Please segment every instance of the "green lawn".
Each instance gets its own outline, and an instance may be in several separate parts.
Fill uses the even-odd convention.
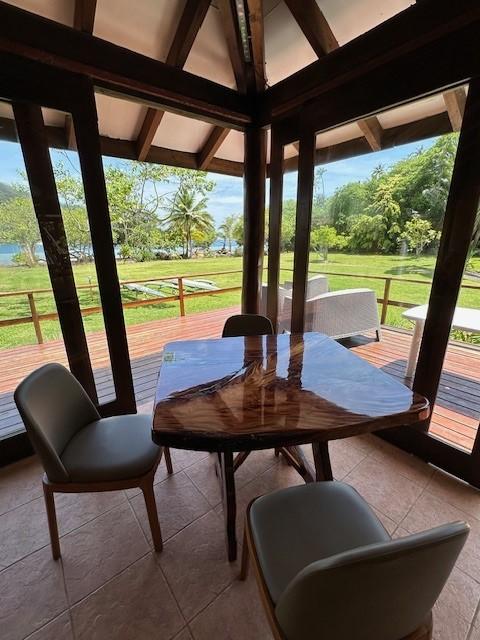
[[[332,290],[357,287],[374,288],[380,298],[383,294],[384,282],[360,277],[366,275],[416,279],[426,283],[392,282],[390,299],[421,304],[428,300],[429,284],[433,271],[435,258],[431,256],[419,257],[335,254],[330,254],[327,263],[321,261],[317,255],[310,254],[310,273],[318,272],[350,274],[329,276],[329,285]],[[238,270],[238,273],[208,277],[220,287],[241,286],[241,275],[242,259],[238,257],[217,257],[186,260],[158,261],[142,263],[118,263],[119,277],[124,280],[151,278],[180,275],[192,275],[208,272]],[[49,287],[49,276],[45,265],[33,268],[15,267],[0,267],[0,291],[19,291]],[[179,315],[178,302],[148,305],[124,310],[127,324],[136,324],[151,320]],[[240,304],[240,292],[230,292],[186,300],[186,314]],[[30,324],[3,327],[0,332],[0,348],[35,343],[34,325]],[[0,298],[0,320],[30,315],[27,296]],[[79,286],[97,282],[94,264],[74,266],[75,280]],[[51,293],[35,294],[38,313],[46,313],[56,311]],[[480,309],[480,290],[462,290],[459,304]],[[96,289],[78,290],[82,308],[99,305],[99,301]],[[60,337],[60,329],[57,321],[46,321],[41,323],[45,341]],[[402,308],[389,307],[387,324],[409,328],[409,323],[401,318]],[[87,332],[103,329],[102,314],[83,317]],[[285,269],[293,269],[293,254],[287,253],[282,255],[281,266]],[[141,294],[122,290],[123,301],[146,298]],[[285,270],[281,272],[281,281],[291,280],[292,273]],[[476,259],[475,270],[480,272],[480,259]]]

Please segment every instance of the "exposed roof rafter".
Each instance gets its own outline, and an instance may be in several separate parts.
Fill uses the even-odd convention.
[[[235,78],[238,91],[243,94],[247,93],[247,67],[244,56],[243,48],[239,32],[238,19],[236,10],[234,0],[218,0],[217,4],[220,12],[231,64]]]
[[[75,0],[74,19],[74,28],[87,33],[92,34],[94,29],[94,23],[96,10],[97,0]]]
[[[166,64],[180,68],[184,66],[199,30],[204,20],[210,4],[210,0],[187,0],[185,7],[180,20],[166,59]],[[157,130],[163,118],[164,111],[152,108],[148,108],[137,139],[137,159],[141,161],[145,160],[151,146]]]
[[[319,59],[331,52],[339,48],[339,44],[332,31],[323,13],[317,4],[315,0],[303,0],[301,3],[296,0],[285,0],[286,3],[298,25]],[[377,151],[381,149],[382,128],[377,118],[373,116],[357,123],[372,150]]]
[[[357,124],[362,132],[372,150],[377,151],[381,150],[382,146],[382,140],[383,130],[377,117],[373,116],[358,121]]]
[[[443,97],[452,126],[453,131],[460,131],[462,124],[466,101],[466,93],[464,87],[460,87],[443,93]]]
[[[318,58],[322,57],[339,47],[339,44],[322,12],[317,4],[315,0],[303,0],[299,3],[298,0],[285,0],[285,3],[288,7],[296,21]]]
[[[264,24],[262,0],[246,0],[248,9],[248,16],[250,31],[251,47],[253,67],[254,82],[255,88],[257,92],[263,92],[266,87],[265,62]]]
[[[198,162],[198,169],[203,170],[207,170],[215,155],[227,136],[230,132],[230,130],[218,126],[213,128],[208,138],[200,152],[197,154]]]

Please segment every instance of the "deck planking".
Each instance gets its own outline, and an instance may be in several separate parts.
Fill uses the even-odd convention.
[[[448,349],[437,401],[434,408],[430,431],[437,436],[469,451],[472,449],[478,427],[480,414],[480,349],[452,342]],[[235,307],[159,320],[128,327],[127,331],[136,399],[140,410],[149,410],[152,403],[164,344],[171,341],[215,337],[220,336],[226,318],[239,310]],[[23,430],[23,426],[13,401],[13,392],[16,386],[29,372],[48,362],[68,363],[62,339],[39,345],[29,345],[0,351],[0,440]],[[384,327],[380,343],[367,336],[346,341],[347,346],[367,361],[403,382],[411,337],[409,332]],[[113,384],[107,345],[104,333],[97,332],[87,336],[98,394],[102,403],[114,398]]]

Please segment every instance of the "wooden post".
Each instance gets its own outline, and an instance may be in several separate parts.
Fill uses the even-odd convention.
[[[295,236],[292,311],[291,328],[292,333],[302,333],[304,328],[305,300],[308,273],[312,208],[314,177],[316,136],[314,131],[306,131],[300,139],[298,173],[297,203]]]
[[[242,309],[244,313],[258,313],[264,246],[265,204],[266,152],[266,131],[257,127],[248,127],[244,135],[245,144],[244,205],[244,242],[243,265],[242,300]]]
[[[278,296],[280,261],[280,250],[282,215],[283,187],[283,171],[284,151],[277,128],[272,126],[271,140],[270,183],[269,224],[268,249],[268,280],[267,303],[267,315],[272,322],[276,333],[278,327]]]
[[[41,236],[70,369],[73,374],[80,382],[94,402],[98,401],[91,363],[69,254],[67,241],[49,151],[46,131],[40,106],[24,103],[14,103],[13,108],[19,140],[21,145],[33,203]]]
[[[183,317],[187,314],[185,312],[184,291],[183,282],[183,278],[179,277],[178,280],[179,302],[180,312],[180,316]]]
[[[41,327],[35,303],[33,292],[27,293],[31,314],[34,327],[38,344],[43,344],[43,338],[42,334]]]
[[[136,412],[136,405],[120,288],[113,242],[104,172],[102,162],[97,113],[93,85],[87,77],[78,81],[78,91],[75,97],[75,108],[73,116],[77,146],[83,180],[84,189],[99,289],[113,378],[116,394],[116,400],[108,406],[108,413],[129,413]]]
[[[432,405],[435,401],[450,333],[453,316],[460,288],[466,261],[471,242],[480,199],[480,80],[470,82],[463,123],[460,135],[446,208],[441,238],[430,295],[428,311],[413,386],[414,390],[427,397]]]
[[[380,323],[381,325],[385,324],[388,310],[388,305],[390,292],[391,282],[391,278],[385,278],[385,284],[384,289],[382,306]]]

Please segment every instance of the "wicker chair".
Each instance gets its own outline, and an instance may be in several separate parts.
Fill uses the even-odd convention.
[[[322,294],[306,301],[305,316],[305,331],[318,331],[336,339],[354,336],[372,330],[376,331],[377,341],[381,336],[381,332],[375,291],[368,289],[346,289]],[[292,303],[290,298],[284,302],[284,313],[287,309],[287,305]]]

